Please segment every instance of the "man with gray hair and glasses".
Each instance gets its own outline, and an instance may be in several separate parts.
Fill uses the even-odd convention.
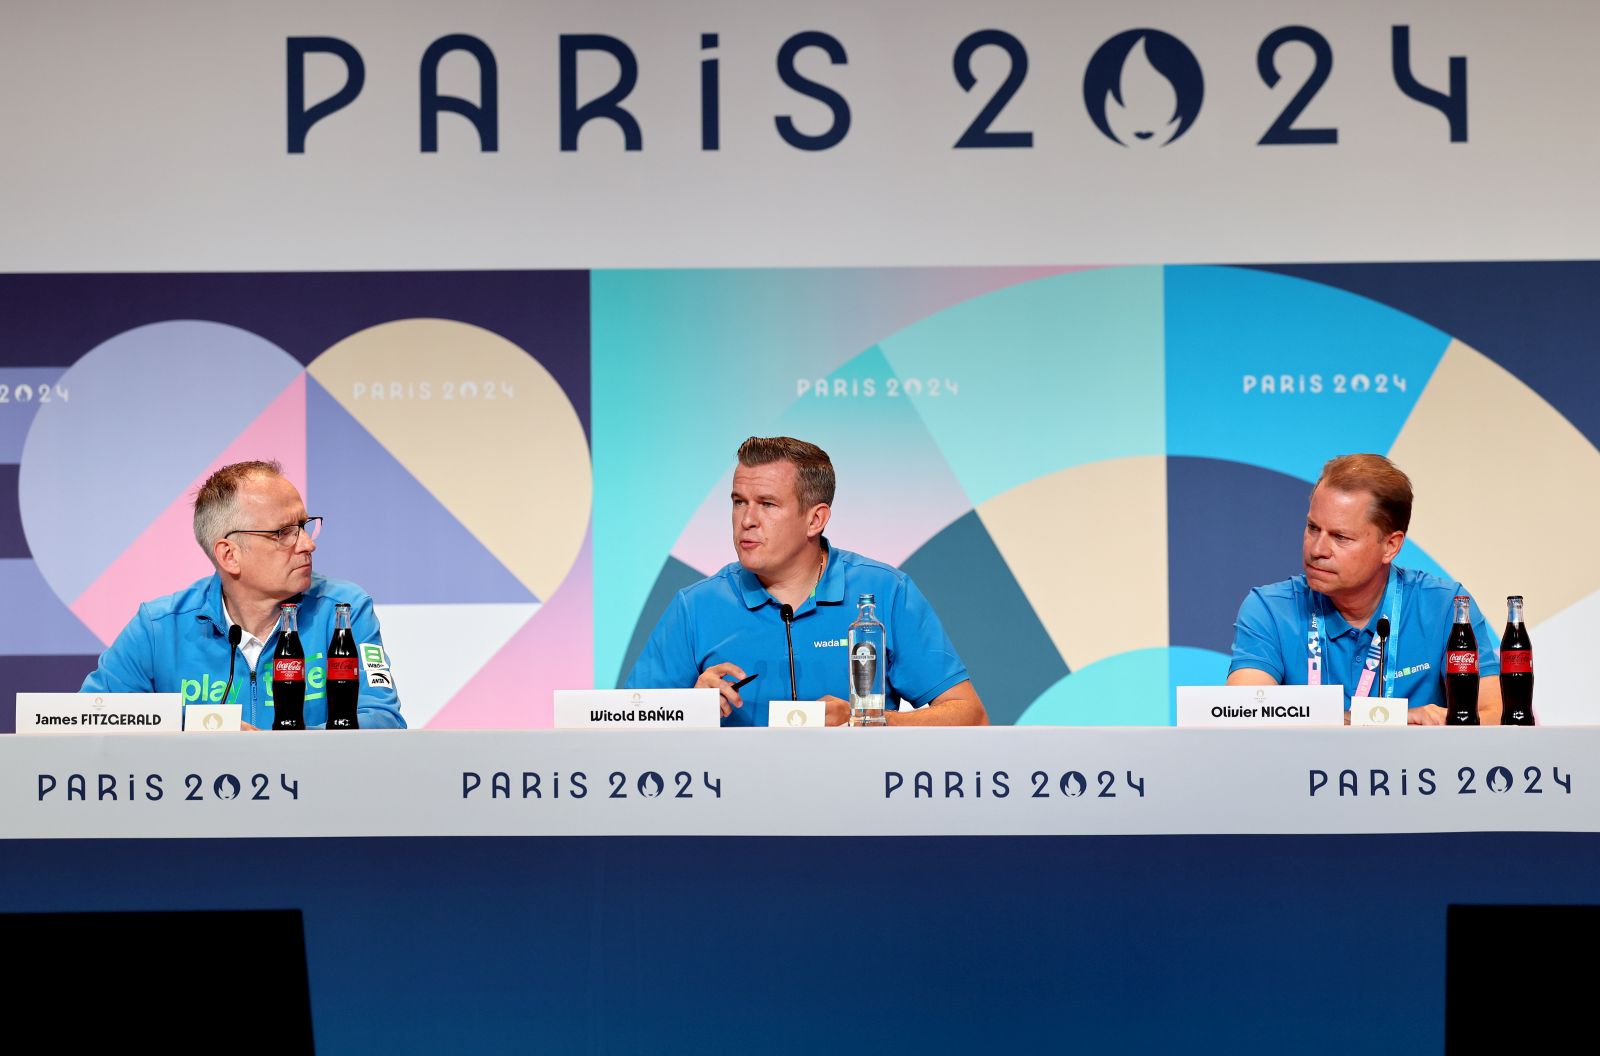
[[[214,566],[213,574],[176,593],[143,604],[85,680],[82,692],[179,692],[186,703],[239,703],[246,728],[272,728],[271,664],[282,602],[298,603],[298,628],[306,653],[305,725],[316,728],[326,724],[327,647],[334,630],[336,605],[349,604],[360,667],[359,727],[364,728],[405,728],[371,596],[354,584],[314,575],[311,563],[322,518],[308,516],[303,499],[276,462],[251,461],[224,466],[199,487],[194,506],[194,536]],[[242,659],[229,691],[229,671]]]

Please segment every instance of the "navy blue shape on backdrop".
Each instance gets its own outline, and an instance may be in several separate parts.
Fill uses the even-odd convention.
[[[11,558],[29,558],[31,554],[24,533],[20,515],[18,484],[20,466],[16,464],[0,464],[0,559]]]
[[[79,690],[85,677],[98,665],[98,655],[0,656],[0,687],[4,687],[0,699],[0,734],[12,734],[15,730],[15,692],[75,692]]]
[[[1259,270],[1298,277],[1355,293],[1403,311],[1457,338],[1505,368],[1539,394],[1593,442],[1600,438],[1600,402],[1593,397],[1600,388],[1600,357],[1593,354],[1596,333],[1600,333],[1600,308],[1594,294],[1600,287],[1600,262],[1535,261],[1491,263],[1431,263],[1257,266]]]
[[[1012,725],[1042,693],[1070,672],[976,511],[971,511],[953,522],[904,561],[902,567],[930,601],[968,670],[993,724]],[[1017,662],[1016,657],[1028,657],[1026,664]]]
[[[587,434],[590,426],[589,277],[585,271],[465,271],[457,272],[0,275],[0,301],[9,307],[0,320],[0,366],[68,366],[104,341],[136,326],[176,319],[203,319],[239,327],[261,336],[306,365],[341,339],[375,325],[405,318],[453,318],[488,329],[525,349],[551,373],[572,401]]]
[[[1241,602],[1252,587],[1288,578],[1301,570],[1301,546],[1310,488],[1304,480],[1257,467],[1211,459],[1168,457],[1167,466],[1169,565],[1169,631],[1171,644],[1231,653],[1234,623]]]

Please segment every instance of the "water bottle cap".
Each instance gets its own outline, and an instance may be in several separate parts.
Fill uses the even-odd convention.
[[[871,604],[875,605],[875,595],[870,593],[863,593],[858,596],[858,605],[864,605]]]

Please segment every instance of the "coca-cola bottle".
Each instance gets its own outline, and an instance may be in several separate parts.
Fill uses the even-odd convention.
[[[1502,698],[1502,725],[1531,726],[1535,724],[1532,702],[1534,679],[1530,639],[1524,623],[1523,596],[1508,596],[1507,624],[1501,641],[1501,665],[1500,682]]]
[[[336,605],[336,626],[327,652],[327,697],[328,705],[327,730],[353,730],[359,728],[357,713],[359,693],[358,663],[351,625],[351,605],[343,603]]]
[[[305,672],[304,654],[297,629],[297,605],[293,603],[281,604],[278,640],[274,654],[272,679],[274,710],[273,730],[304,730]]]
[[[1479,725],[1478,703],[1479,685],[1478,653],[1475,635],[1471,622],[1470,598],[1466,596],[1454,596],[1454,621],[1446,647],[1444,683],[1447,713],[1445,725]]]

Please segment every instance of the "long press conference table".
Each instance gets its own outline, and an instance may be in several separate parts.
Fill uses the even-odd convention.
[[[1443,1034],[1446,907],[1463,904],[1592,904],[1600,902],[1600,728],[1221,729],[1000,727],[980,729],[625,731],[374,731],[278,735],[0,736],[0,913],[290,908],[302,910],[319,1052],[811,1051],[820,1046],[951,1049],[1102,1044],[1118,1051],[1300,1051],[1436,1051]]]
[[[1200,729],[995,727],[978,729],[379,731],[235,735],[20,736],[0,738],[0,835],[7,839],[276,837],[619,836],[993,836],[1409,833],[1507,831],[1600,831],[1600,728]]]

